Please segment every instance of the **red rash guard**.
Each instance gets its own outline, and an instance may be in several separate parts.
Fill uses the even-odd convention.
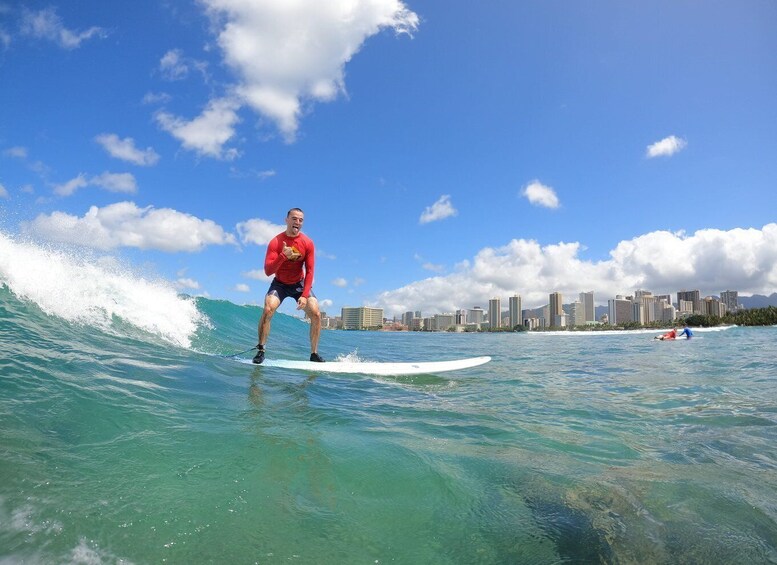
[[[315,255],[314,243],[310,238],[301,233],[295,237],[291,237],[282,232],[270,241],[267,248],[264,269],[267,276],[274,275],[279,282],[291,285],[296,284],[304,279],[304,285],[301,297],[309,298],[312,286],[314,273]],[[283,252],[283,242],[300,253],[300,257],[293,259],[287,259]]]

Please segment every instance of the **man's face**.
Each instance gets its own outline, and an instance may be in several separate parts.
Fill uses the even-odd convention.
[[[287,235],[292,236],[298,235],[301,229],[304,219],[304,213],[297,211],[293,211],[289,213],[286,219],[287,230],[286,231]]]

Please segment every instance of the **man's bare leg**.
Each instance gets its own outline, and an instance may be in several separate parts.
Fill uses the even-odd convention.
[[[317,353],[317,351],[321,329],[321,316],[317,300],[311,297],[308,300],[306,308],[306,313],[310,320],[310,335],[311,353]]]
[[[253,363],[260,364],[264,361],[264,347],[269,336],[271,324],[271,320],[280,302],[277,296],[268,294],[265,298],[265,303],[261,318],[258,324],[258,351],[253,359]]]
[[[271,321],[274,314],[280,304],[280,301],[276,295],[268,294],[265,298],[264,309],[258,325],[258,344],[264,346],[268,339],[271,327]]]

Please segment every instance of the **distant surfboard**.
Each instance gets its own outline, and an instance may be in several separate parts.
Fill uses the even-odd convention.
[[[315,362],[298,360],[266,359],[260,366],[324,373],[359,374],[386,376],[396,376],[426,374],[434,374],[471,368],[490,362],[491,356],[478,357],[444,361],[422,362],[392,362],[338,361],[319,363]],[[251,359],[237,359],[243,363],[251,364]]]

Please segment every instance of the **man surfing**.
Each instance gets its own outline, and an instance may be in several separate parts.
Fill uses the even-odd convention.
[[[687,324],[684,324],[683,330],[678,334],[678,337],[682,337],[684,334],[686,337],[686,339],[691,339],[693,335],[693,333]]]
[[[275,275],[265,298],[263,313],[258,325],[258,339],[257,352],[252,361],[256,364],[261,364],[265,357],[265,345],[270,332],[272,317],[282,302],[289,297],[297,301],[297,310],[304,310],[310,321],[310,341],[311,349],[310,362],[325,362],[317,352],[318,343],[321,329],[321,316],[317,300],[312,290],[315,261],[315,247],[313,241],[301,232],[304,216],[303,210],[294,207],[288,211],[286,218],[286,230],[275,236],[267,246],[264,269],[267,276]]]
[[[672,340],[676,339],[677,335],[676,329],[672,328],[670,331],[660,336],[657,336],[653,339],[664,340]]]

